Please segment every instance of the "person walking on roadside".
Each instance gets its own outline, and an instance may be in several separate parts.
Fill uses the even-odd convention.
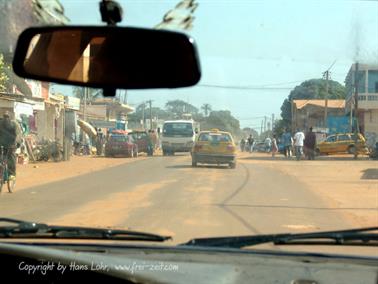
[[[10,179],[16,179],[16,149],[20,146],[21,140],[21,128],[17,122],[11,119],[9,111],[4,113],[3,118],[0,122],[0,146],[2,146],[8,162],[8,167]]]
[[[241,152],[244,152],[245,148],[246,141],[245,141],[244,137],[243,137],[240,142],[240,148]]]
[[[274,159],[276,152],[277,154],[278,148],[277,142],[276,135],[273,135],[273,138],[271,142],[271,148],[272,156]]]
[[[96,153],[98,156],[102,156],[103,152],[104,145],[105,139],[104,134],[101,128],[99,128],[97,129],[96,146]]]
[[[251,133],[248,138],[248,152],[252,153],[254,144],[254,139]]]
[[[268,136],[265,140],[265,150],[267,153],[271,152],[272,148],[272,139]]]
[[[288,128],[287,128],[283,134],[281,139],[284,147],[284,151],[285,157],[286,157],[290,158],[292,153],[293,140],[290,132]]]
[[[308,160],[314,160],[315,158],[316,137],[315,133],[312,130],[314,129],[311,127],[309,128],[309,132],[306,133],[304,143],[304,148],[306,156]]]
[[[299,129],[297,129],[297,131],[294,136],[294,143],[296,159],[299,161],[301,158],[303,154],[303,149],[305,137],[304,133]]]

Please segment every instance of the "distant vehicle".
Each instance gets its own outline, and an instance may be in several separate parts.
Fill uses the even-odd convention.
[[[232,137],[230,133],[217,130],[219,129],[213,129],[210,131],[201,131],[193,147],[192,154],[192,166],[196,168],[197,163],[216,164],[228,164],[230,168],[236,168],[236,146]]]
[[[147,131],[141,130],[133,130],[133,131],[128,134],[128,135],[132,137],[133,141],[137,144],[138,152],[141,153],[145,153],[149,156],[152,156],[154,152],[154,149],[152,141]]]
[[[354,154],[356,150],[355,141],[355,134],[351,133],[343,133],[341,134],[337,134],[329,135],[323,142],[317,143],[316,150],[316,155],[329,154],[334,154],[345,153]],[[357,149],[358,153],[367,154],[369,153],[366,143],[366,141],[362,134],[358,134]]]
[[[137,157],[138,155],[138,146],[134,141],[132,137],[126,134],[111,134],[105,146],[105,156],[107,157],[122,156],[133,157]]]
[[[161,140],[163,155],[174,155],[175,152],[190,152],[193,146],[196,137],[196,133],[198,133],[198,125],[192,120],[172,120],[170,121],[165,121],[163,125],[162,137]]]
[[[254,152],[267,152],[266,147],[266,146],[265,142],[255,142],[253,149]]]

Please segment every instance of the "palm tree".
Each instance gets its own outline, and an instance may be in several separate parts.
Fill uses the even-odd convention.
[[[103,90],[97,89],[88,88],[87,98],[87,102],[91,102],[101,95]],[[76,97],[82,99],[80,100],[84,100],[85,92],[85,88],[83,87],[79,87],[77,86],[73,87],[73,95]]]
[[[206,103],[202,105],[201,109],[202,109],[205,116],[207,117],[210,112],[212,111],[211,105],[207,103]]]

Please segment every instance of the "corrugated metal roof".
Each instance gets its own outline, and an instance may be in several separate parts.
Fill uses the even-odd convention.
[[[324,107],[325,107],[325,100],[318,100],[314,99],[316,100],[294,100],[294,104],[295,104],[297,109],[301,109],[306,106],[309,105]],[[345,100],[328,100],[328,105],[327,103],[328,108],[345,108]]]

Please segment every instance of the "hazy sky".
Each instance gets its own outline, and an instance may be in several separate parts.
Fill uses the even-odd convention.
[[[203,75],[198,87],[173,90],[128,91],[128,102],[134,105],[151,98],[156,106],[163,107],[167,100],[179,98],[189,102],[199,107],[204,103],[210,103],[214,109],[229,109],[241,122],[242,126],[260,127],[261,116],[279,115],[281,104],[292,88],[304,80],[322,77],[322,73],[336,60],[331,70],[331,78],[343,84],[346,74],[356,57],[362,62],[378,63],[378,1],[318,0],[314,1],[268,1],[236,0],[230,1],[198,0],[199,6],[195,13],[194,28],[189,33],[196,41],[198,46]],[[159,23],[166,12],[174,7],[179,0],[168,1],[118,0],[125,12],[122,26],[152,27]],[[98,8],[98,0],[60,0],[65,8],[65,13],[73,24],[101,24]],[[247,88],[211,88],[200,85],[211,85]]]

